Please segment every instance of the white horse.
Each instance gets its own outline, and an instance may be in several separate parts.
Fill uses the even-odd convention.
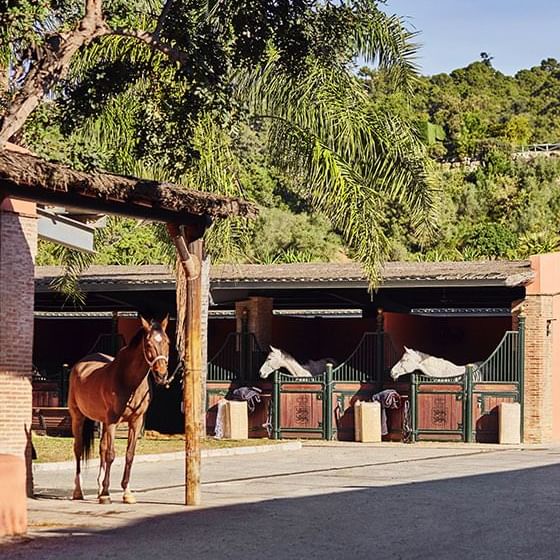
[[[260,378],[267,378],[273,372],[282,368],[288,371],[294,377],[312,377],[316,375],[326,372],[326,364],[329,363],[336,365],[336,361],[329,358],[318,360],[311,360],[302,365],[288,353],[270,345],[271,350],[260,370]]]
[[[466,365],[457,365],[449,361],[442,358],[435,357],[425,353],[405,347],[405,352],[399,361],[395,364],[391,370],[391,376],[394,380],[403,375],[411,373],[415,371],[420,371],[425,375],[432,378],[455,378],[455,380],[466,373]],[[479,370],[475,370],[474,380],[479,381],[480,374]],[[480,361],[472,365],[479,365]]]

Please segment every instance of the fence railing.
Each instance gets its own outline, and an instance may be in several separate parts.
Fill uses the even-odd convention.
[[[474,369],[473,375],[475,382],[491,382],[518,383],[521,379],[523,365],[520,358],[519,332],[515,331],[507,331],[499,344],[490,356],[480,365]]]
[[[267,353],[261,349],[253,333],[229,333],[226,338],[223,344],[216,354],[212,356],[208,363],[207,379],[210,381],[228,381],[251,382],[257,380],[259,375],[259,369],[265,361]]]
[[[520,154],[527,153],[535,153],[542,152],[540,153],[560,152],[560,143],[546,143],[544,144],[534,144],[517,147],[516,152]]]
[[[340,382],[383,382],[388,376],[389,371],[399,358],[388,333],[382,332],[366,332],[362,337],[356,348],[348,358],[342,363],[333,369],[333,380]]]

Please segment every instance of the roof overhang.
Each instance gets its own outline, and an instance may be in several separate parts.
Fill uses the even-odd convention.
[[[252,217],[258,213],[255,206],[242,200],[189,189],[180,185],[122,176],[104,172],[88,173],[77,171],[61,164],[45,161],[33,155],[10,149],[0,150],[0,199],[8,196],[44,204],[74,208],[88,212],[125,216],[163,222],[206,227],[211,219],[233,216]]]
[[[378,307],[397,312],[437,316],[494,316],[507,313],[513,301],[525,298],[525,285],[533,276],[529,263],[522,261],[491,264],[463,263],[459,266],[446,263],[445,268],[448,277],[444,278],[442,265],[437,263],[414,263],[413,267],[399,263],[386,263],[379,289],[372,292],[357,265],[320,264],[276,267],[265,265],[214,266],[211,270],[211,283],[212,309],[224,311],[234,309],[235,303],[256,296],[273,298],[275,310],[288,313],[292,310],[310,310],[309,316],[316,315],[312,310],[369,310]],[[151,265],[138,267],[93,266],[80,278],[80,287],[88,296],[88,308],[92,310],[130,310],[149,303],[171,309],[175,306],[175,280],[173,271],[170,266]],[[38,267],[36,273],[37,309],[54,310],[61,304],[61,296],[54,293],[48,284],[63,272],[58,267]]]
[[[409,314],[427,317],[444,317],[448,318],[453,317],[510,317],[512,311],[510,307],[429,307],[425,308],[411,308]]]

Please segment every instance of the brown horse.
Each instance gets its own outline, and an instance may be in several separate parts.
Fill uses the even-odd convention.
[[[76,472],[73,499],[83,499],[81,484],[81,454],[88,460],[93,447],[94,421],[102,422],[102,432],[100,444],[100,466],[98,478],[98,498],[100,503],[111,503],[109,490],[111,465],[115,457],[114,442],[117,423],[126,421],[128,425],[128,437],[125,468],[121,484],[124,503],[135,503],[135,499],[129,487],[130,472],[134,456],[136,443],[151,396],[148,376],[151,371],[156,382],[161,385],[167,384],[169,340],[165,332],[168,321],[167,316],[161,323],[149,322],[142,318],[142,328],[138,331],[129,344],[120,350],[115,358],[102,354],[91,354],[75,364],[70,375],[68,404],[71,417],[76,461]]]

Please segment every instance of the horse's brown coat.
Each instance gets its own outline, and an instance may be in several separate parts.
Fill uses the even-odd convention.
[[[103,503],[110,502],[109,492],[110,468],[115,456],[114,441],[117,424],[126,421],[129,427],[125,468],[121,484],[125,503],[134,503],[134,498],[128,487],[137,438],[151,399],[148,375],[151,370],[157,383],[164,384],[166,380],[169,340],[165,333],[167,318],[160,324],[155,322],[149,323],[142,318],[142,329],[137,333],[128,346],[122,348],[114,359],[104,354],[95,354],[87,356],[75,364],[70,376],[68,405],[72,421],[72,430],[74,438],[74,452],[76,459],[76,475],[73,499],[83,499],[80,476],[82,454],[88,456],[93,440],[93,420],[102,423],[103,429],[100,443],[99,500]]]

